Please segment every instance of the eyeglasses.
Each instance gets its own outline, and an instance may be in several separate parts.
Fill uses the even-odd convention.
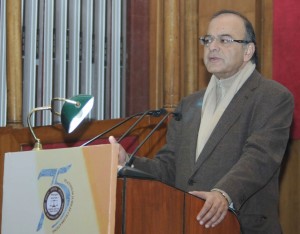
[[[242,43],[246,44],[251,42],[252,41],[242,40],[236,40],[231,37],[232,36],[227,35],[223,35],[216,37],[215,37],[211,35],[207,35],[200,37],[200,39],[199,39],[202,45],[207,46],[209,46],[215,39],[220,45],[224,46],[228,46],[234,42],[238,43]]]

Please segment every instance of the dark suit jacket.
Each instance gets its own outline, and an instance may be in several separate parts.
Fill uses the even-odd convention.
[[[176,110],[182,113],[182,117],[180,121],[171,120],[168,127],[167,143],[159,152],[154,160],[137,157],[134,162],[135,167],[154,174],[161,180],[186,191],[209,191],[213,188],[218,188],[227,192],[232,200],[244,233],[264,233],[268,234],[281,233],[281,229],[278,216],[279,188],[278,184],[280,167],[289,137],[289,131],[292,120],[294,104],[292,95],[286,88],[274,81],[265,79],[255,70],[235,96],[223,114],[195,164],[196,145],[199,126],[201,119],[201,109],[205,90],[198,92],[183,99]]]

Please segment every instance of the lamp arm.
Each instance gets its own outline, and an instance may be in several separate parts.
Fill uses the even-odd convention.
[[[28,113],[27,119],[27,123],[31,133],[33,136],[36,142],[40,143],[40,139],[36,137],[36,136],[33,130],[30,119],[31,119],[32,114],[35,112],[43,110],[47,110],[51,109],[51,106],[47,106],[43,107],[33,108],[29,114]]]
[[[57,101],[63,101],[68,103],[73,104],[77,106],[80,106],[81,104],[79,102],[64,98],[56,97],[52,99],[51,102],[51,108],[50,108],[52,113],[54,113],[56,115],[60,116],[61,114],[61,113],[54,110],[54,102]]]

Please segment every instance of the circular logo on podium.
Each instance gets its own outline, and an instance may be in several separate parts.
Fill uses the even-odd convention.
[[[51,220],[55,220],[59,218],[63,211],[65,203],[64,194],[61,188],[57,186],[52,186],[47,192],[44,198],[44,205],[43,203],[44,212],[47,218]]]

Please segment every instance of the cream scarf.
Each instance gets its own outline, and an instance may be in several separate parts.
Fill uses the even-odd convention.
[[[211,78],[204,96],[201,115],[202,115],[201,122],[198,134],[197,146],[196,151],[196,162],[207,141],[222,115],[232,99],[241,87],[251,75],[255,68],[255,64],[249,61],[242,70],[241,69],[238,73],[231,77],[223,80],[225,83],[225,92],[222,92],[222,90],[218,89],[218,85],[222,84],[222,80],[218,80],[218,78],[213,74]],[[230,87],[226,91],[226,83],[231,83]]]

